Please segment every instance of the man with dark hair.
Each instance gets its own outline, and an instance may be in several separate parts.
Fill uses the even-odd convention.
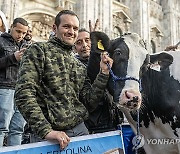
[[[61,11],[57,14],[55,18],[55,22],[54,25],[56,25],[58,27],[59,26],[61,22],[61,18],[59,18],[63,15],[68,15],[75,16],[79,21],[79,18],[76,13],[70,10],[63,10]]]
[[[78,54],[75,54],[75,57],[79,60],[86,66],[88,65],[88,61],[90,56],[91,46],[91,44],[90,33],[97,30],[99,26],[99,19],[97,19],[93,27],[93,25],[92,24],[90,19],[89,22],[89,30],[91,31],[89,31],[84,28],[79,29],[78,34],[78,36],[74,46],[75,52]]]
[[[97,102],[95,103],[99,105],[97,105],[96,109],[91,112],[89,112],[89,116],[87,120],[85,121],[85,125],[86,125],[90,133],[98,133],[115,130],[117,129],[117,125],[121,123],[122,121],[122,112],[114,105],[112,97],[107,90],[105,90],[102,98]],[[79,30],[77,39],[75,43],[75,52],[77,52],[77,55],[74,56],[79,60],[87,67],[90,55],[91,49],[91,45],[90,32],[83,28]],[[95,27],[97,27],[98,21],[97,19],[95,26],[96,25]],[[90,26],[92,30],[92,25],[90,25]]]
[[[92,86],[89,80],[86,76],[86,68],[74,57],[72,49],[77,38],[79,26],[79,20],[76,14],[69,10],[63,10],[56,16],[54,25],[53,26],[53,31],[55,32],[55,36],[51,37],[47,42],[37,42],[32,44],[25,53],[22,59],[16,88],[15,101],[19,109],[29,124],[34,134],[38,135],[41,139],[56,140],[59,142],[61,148],[64,149],[68,144],[70,140],[70,137],[90,134],[89,133],[83,121],[87,119],[88,113],[86,107],[93,109],[97,107],[95,103],[102,95],[106,86],[109,76],[109,70],[106,63],[108,63],[112,66],[113,60],[104,54],[100,62],[101,70]],[[84,104],[81,103],[80,98],[83,100]]]
[[[0,39],[0,147],[4,146],[3,145],[3,141],[6,134],[7,134],[7,145],[17,145],[21,144],[22,135],[25,123],[24,119],[17,108],[14,102],[15,85],[16,83],[17,78],[17,74],[19,67],[19,63],[25,50],[25,49],[21,47],[23,39],[26,34],[28,29],[28,25],[27,21],[22,18],[16,18],[13,22],[10,29],[10,33],[6,33],[1,34]]]
[[[89,57],[90,56],[91,44],[90,36],[90,32],[83,28],[79,30],[77,39],[75,43],[75,52],[76,52],[78,53],[74,56],[79,60],[86,66],[87,66]]]
[[[24,41],[24,47],[27,47],[31,45],[32,43],[32,27],[30,26],[28,26],[28,30],[24,38],[25,43]]]

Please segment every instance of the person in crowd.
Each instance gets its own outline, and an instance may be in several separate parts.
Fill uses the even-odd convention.
[[[90,133],[99,133],[118,129],[122,129],[125,146],[125,150],[130,154],[133,154],[132,147],[133,147],[132,143],[132,139],[135,135],[132,130],[130,126],[127,122],[125,123],[124,119],[125,119],[121,111],[114,105],[113,106],[113,101],[112,97],[106,89],[104,93],[104,94],[100,101],[96,103],[98,104],[97,108],[94,111],[89,113],[89,116],[85,123]],[[89,58],[90,56],[91,47],[90,32],[83,28],[79,30],[79,31],[77,39],[75,43],[75,47],[74,48],[76,53],[78,53],[74,56],[79,60],[87,67]],[[99,21],[97,20],[94,27],[94,29],[92,25],[90,20],[89,25],[91,32],[96,30]]]
[[[22,144],[25,144],[30,143],[33,137],[32,135],[31,137],[32,133],[31,135],[31,130],[28,123],[26,123],[24,130],[24,131],[22,139]],[[27,48],[33,43],[32,38],[32,27],[28,22],[28,30],[24,38],[24,41],[22,46],[25,48]]]
[[[103,96],[97,104],[98,104],[96,109],[93,111],[89,113],[89,117],[88,120],[85,121],[85,125],[86,125],[90,133],[98,133],[102,132],[115,130],[117,129],[117,125],[121,123],[123,118],[123,116],[120,110],[119,110],[113,105],[113,101],[112,97],[106,89],[103,95]],[[83,28],[79,30],[77,40],[76,40],[74,49],[77,54],[77,55],[74,56],[79,60],[87,67],[88,63],[88,60],[90,56],[91,46],[90,32],[87,30]],[[90,25],[91,31],[95,31],[97,29],[93,29],[91,25],[90,23]],[[97,27],[98,23],[97,25],[98,19],[94,27]]]
[[[0,10],[0,34],[5,33],[3,32],[8,32],[8,27],[6,17],[4,13]]]
[[[163,50],[168,51],[172,51],[170,50],[175,51],[177,49],[180,44],[180,40],[176,45],[172,45],[168,46]]]
[[[96,108],[96,101],[101,98],[109,77],[109,70],[106,63],[109,63],[112,67],[113,60],[103,53],[101,56],[101,63],[100,61],[101,70],[92,86],[86,74],[86,68],[72,55],[72,48],[77,38],[79,26],[79,18],[73,11],[67,10],[62,10],[55,18],[55,22],[53,26],[53,31],[55,32],[55,36],[50,38],[47,42],[35,42],[25,52],[21,62],[16,88],[15,101],[19,109],[29,124],[34,134],[38,135],[41,139],[52,140],[56,140],[59,142],[61,149],[64,149],[70,141],[70,137],[75,136],[85,135],[89,134],[84,122],[88,117],[88,113],[86,107],[92,109]],[[79,100],[83,100],[84,104]]]
[[[25,41],[24,42],[25,47],[27,47],[31,45],[32,43],[32,28],[29,24],[28,26],[28,30],[24,38]]]
[[[77,39],[75,43],[75,52],[78,53],[74,56],[79,60],[86,66],[87,66],[89,57],[90,56],[91,44],[90,36],[90,32],[83,28],[79,30]]]
[[[99,28],[99,19],[97,19],[95,23],[94,28],[91,22],[91,20],[89,20],[89,30],[91,31],[89,31],[84,28],[79,29],[77,41],[75,43],[75,57],[79,60],[86,66],[87,66],[89,57],[90,56],[91,44],[90,36],[90,32],[95,31]]]
[[[21,48],[23,40],[26,34],[28,29],[28,25],[27,21],[22,18],[16,18],[13,22],[10,29],[10,33],[5,32],[1,34],[0,39],[0,147],[4,146],[3,145],[3,141],[6,134],[7,134],[7,144],[8,146],[17,145],[21,144],[22,136],[25,124],[25,120],[24,119],[17,108],[16,104],[14,102],[15,85],[16,83],[18,70],[19,68],[19,63],[25,50],[25,48]]]

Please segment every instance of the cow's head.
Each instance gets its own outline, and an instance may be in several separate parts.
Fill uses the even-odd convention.
[[[112,75],[110,77],[108,84],[108,88],[110,92],[113,96],[114,100],[119,107],[125,107],[131,110],[132,110],[136,109],[140,107],[142,101],[141,88],[141,81],[140,81],[142,76],[147,70],[151,68],[158,70],[164,69],[171,64],[173,60],[171,55],[168,55],[170,54],[164,52],[159,54],[149,55],[148,51],[145,49],[140,38],[137,34],[126,34],[126,35],[111,41],[107,49],[110,55],[110,56],[114,61],[112,68],[112,70],[115,76],[119,78],[124,78],[124,80],[119,80],[115,82],[113,81],[114,79]],[[97,43],[92,42],[96,45]]]

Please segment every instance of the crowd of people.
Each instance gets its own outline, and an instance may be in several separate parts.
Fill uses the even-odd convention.
[[[63,150],[70,141],[70,137],[78,136],[108,131],[117,129],[117,125],[123,122],[114,117],[119,116],[111,112],[111,105],[113,100],[107,91],[106,86],[109,76],[109,71],[107,63],[112,67],[113,61],[106,53],[101,53],[100,71],[95,80],[91,82],[87,74],[87,70],[88,60],[90,56],[91,48],[91,44],[90,33],[97,28],[98,20],[93,28],[90,22],[90,31],[83,28],[79,29],[80,24],[78,16],[72,11],[68,10],[63,10],[56,15],[53,27],[53,35],[45,42],[32,42],[32,28],[24,18],[15,18],[12,24],[8,29],[6,18],[3,12],[0,10],[0,99],[0,147],[2,147],[6,139],[6,146],[21,145],[25,126],[30,130],[31,138],[30,142],[35,142],[45,140],[57,140]]]
[[[7,136],[7,145],[16,145],[21,144],[22,135],[24,130],[25,122],[25,121],[18,109],[14,101],[15,85],[16,85],[17,75],[19,67],[19,64],[23,55],[25,51],[25,48],[23,48],[24,38],[26,34],[28,29],[28,25],[27,21],[22,18],[15,18],[10,28],[9,33],[7,32],[6,28],[4,28],[0,37],[0,148],[1,146],[2,148],[4,140],[6,134]],[[5,22],[5,18],[0,18],[3,19],[1,25],[5,27],[4,20]]]
[[[30,128],[33,137],[34,139],[29,142],[33,142],[45,140],[55,140],[59,141],[60,146],[63,150],[67,146],[72,136],[86,135],[92,133],[107,131],[107,128],[103,130],[102,124],[103,121],[99,121],[99,117],[92,120],[93,128],[88,123],[91,116],[98,107],[98,105],[103,103],[102,100],[108,79],[109,73],[106,63],[109,63],[112,67],[113,60],[105,54],[101,54],[101,60],[100,65],[101,69],[94,83],[91,83],[87,75],[86,65],[87,65],[90,54],[91,47],[90,34],[87,30],[83,31],[79,30],[79,18],[73,11],[67,10],[63,10],[57,14],[53,27],[53,36],[51,36],[47,42],[31,42],[32,36],[32,31],[26,20],[22,18],[15,18],[8,32],[5,15],[1,12],[1,20],[0,53],[0,138],[0,145],[2,148],[5,138],[7,139],[6,146],[21,145],[25,124]],[[110,116],[108,111],[106,115],[104,122]],[[111,125],[110,129],[117,129]],[[77,52],[76,57],[73,53],[73,51]]]

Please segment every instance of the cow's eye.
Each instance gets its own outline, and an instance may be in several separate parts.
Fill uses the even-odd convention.
[[[121,55],[122,55],[122,51],[120,49],[116,49],[115,52],[116,54]]]

